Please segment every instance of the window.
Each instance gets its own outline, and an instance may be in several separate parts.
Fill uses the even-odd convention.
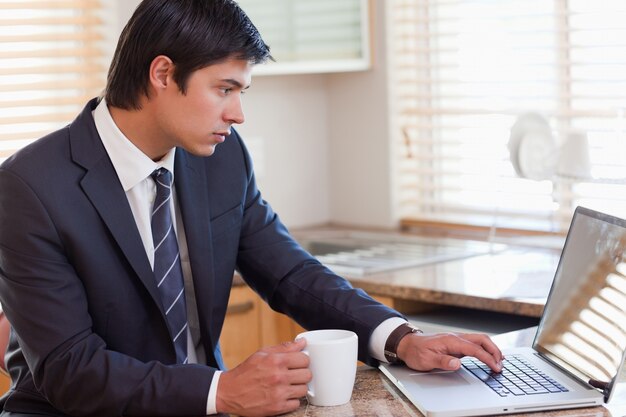
[[[98,0],[80,0],[14,1],[0,0],[0,160],[4,160],[19,148],[73,120],[87,100],[99,94],[105,85],[105,73],[106,69],[104,40],[104,6]]]
[[[432,221],[562,232],[567,228],[575,205],[583,205],[626,218],[626,4],[619,0],[393,0],[388,3],[390,16],[390,54],[394,111],[397,126],[394,158],[397,163],[398,197],[397,206],[404,221]],[[586,134],[592,177],[572,177],[556,175],[544,180],[532,180],[518,177],[509,159],[508,143],[512,126],[519,116],[530,111],[544,116],[560,146],[574,131]]]

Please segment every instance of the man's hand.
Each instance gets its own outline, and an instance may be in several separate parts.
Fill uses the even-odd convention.
[[[218,387],[216,405],[218,412],[249,416],[263,416],[281,414],[292,411],[298,408],[300,404],[300,398],[306,395],[308,383],[312,377],[309,367],[309,357],[300,351],[306,346],[306,339],[301,339],[294,342],[286,342],[280,345],[264,348],[256,352],[238,366],[231,370],[221,374]]]
[[[475,357],[487,365],[495,372],[500,372],[502,368],[502,353],[489,337],[483,334],[456,334],[449,333],[432,335],[410,334],[401,339],[397,351],[398,357],[407,364],[410,368],[421,371],[426,371],[436,368],[447,370],[458,370],[461,365],[459,358],[466,356],[471,356]]]

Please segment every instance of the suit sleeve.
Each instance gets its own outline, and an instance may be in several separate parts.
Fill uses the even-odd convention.
[[[332,272],[303,249],[292,237],[267,202],[263,200],[256,184],[249,155],[242,142],[242,148],[248,169],[248,184],[245,203],[239,253],[237,264],[242,275],[249,285],[263,297],[274,310],[288,315],[306,329],[339,328],[355,331],[359,338],[359,360],[374,366],[378,361],[369,355],[368,343],[372,332],[380,323],[391,317],[403,317],[399,313],[375,301],[362,290],[353,288],[348,281]]]
[[[92,331],[88,294],[67,255],[63,234],[57,230],[53,221],[38,197],[26,183],[12,172],[2,168],[0,172],[0,300],[17,337],[10,350],[21,351],[23,355],[8,355],[9,361],[26,360],[25,367],[14,366],[15,372],[31,372],[35,386],[18,386],[13,388],[24,391],[37,390],[56,408],[69,415],[115,416],[128,415],[203,415],[206,410],[206,398],[214,370],[201,365],[165,365],[156,361],[145,362],[109,349],[102,338]]]

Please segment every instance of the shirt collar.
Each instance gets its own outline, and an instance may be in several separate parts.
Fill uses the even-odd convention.
[[[175,147],[171,150],[159,162],[154,162],[130,141],[119,129],[115,123],[109,111],[105,100],[103,98],[93,112],[94,122],[103,144],[107,152],[124,190],[126,192],[144,180],[157,168],[162,167],[168,169],[174,176],[174,165]]]

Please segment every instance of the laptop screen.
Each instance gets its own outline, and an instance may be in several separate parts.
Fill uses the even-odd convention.
[[[587,209],[578,207],[574,215],[546,305],[533,346],[539,352],[571,373],[608,393],[621,368],[626,347],[626,221]]]

